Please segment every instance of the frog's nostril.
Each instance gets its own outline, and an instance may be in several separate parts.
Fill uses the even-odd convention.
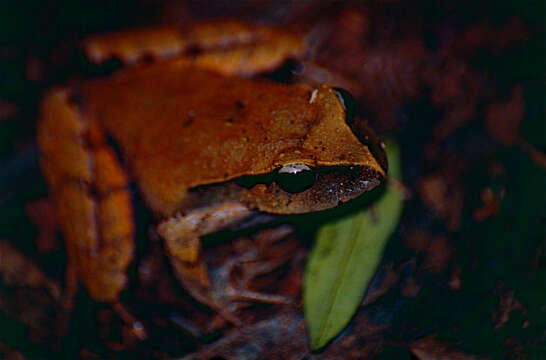
[[[305,190],[313,185],[315,181],[315,173],[308,166],[304,165],[296,164],[298,165],[283,166],[277,173],[275,177],[275,181],[279,187],[288,192],[293,193],[297,193]]]
[[[347,91],[343,89],[339,88],[334,88],[333,90],[336,95],[339,99],[344,108],[345,112],[346,121],[350,126],[353,122],[357,111],[358,104],[352,95]]]

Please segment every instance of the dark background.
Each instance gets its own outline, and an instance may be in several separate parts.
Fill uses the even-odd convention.
[[[515,16],[526,25],[526,39],[500,52],[481,50],[463,58],[483,79],[485,96],[479,102],[479,110],[474,117],[444,138],[437,139],[433,129],[448,110],[431,103],[432,87],[422,86],[418,95],[400,102],[390,125],[384,127],[372,111],[370,121],[383,135],[393,136],[401,145],[404,183],[414,194],[406,204],[402,220],[386,251],[385,259],[419,286],[418,296],[404,296],[402,290],[392,290],[378,300],[379,317],[389,325],[381,335],[381,347],[374,355],[379,358],[411,358],[411,341],[430,335],[467,353],[492,358],[540,358],[545,356],[546,294],[545,242],[546,238],[546,171],[522,146],[501,141],[482,122],[488,103],[508,101],[515,85],[522,85],[526,112],[519,127],[521,137],[539,151],[546,149],[545,72],[544,1],[459,1],[421,2],[378,1],[366,3],[394,22],[416,22],[428,48],[439,48],[438,28],[463,29],[485,20],[493,26],[502,26]],[[34,145],[34,128],[40,96],[51,85],[96,76],[107,70],[89,64],[79,50],[78,42],[87,35],[116,29],[169,22],[185,22],[224,16],[277,23],[294,21],[311,22],[332,16],[347,6],[348,2],[309,1],[297,4],[286,1],[138,1],[24,1],[0,3],[0,239],[5,239],[62,285],[66,257],[61,243],[53,252],[41,253],[36,246],[37,226],[30,220],[25,206],[48,195],[39,171],[37,150]],[[83,290],[79,292],[76,312],[68,335],[59,339],[52,328],[54,308],[44,294],[2,284],[0,288],[0,343],[19,351],[28,358],[87,357],[91,353],[103,358],[131,357],[136,354],[180,356],[195,349],[190,340],[170,328],[145,343],[115,351],[99,336],[96,318],[104,306],[93,302]],[[464,198],[457,227],[450,226],[449,218],[425,201],[427,176],[433,174],[461,192],[452,199]],[[478,222],[473,214],[483,203],[480,195],[488,187],[499,201],[499,212]],[[27,306],[43,310],[31,325],[20,318],[24,311],[12,305],[30,297],[34,299]],[[131,285],[123,296],[128,300],[139,286],[133,266]],[[426,154],[430,143],[446,158],[440,161]],[[435,256],[447,258],[439,271],[434,266]],[[461,287],[455,290],[449,283],[457,272]],[[498,318],[508,302],[507,320],[501,324]],[[419,238],[422,233],[428,245],[416,246],[412,241]],[[146,310],[134,305],[136,312],[146,318]],[[491,169],[499,164],[503,170],[496,174]],[[147,245],[140,244],[139,252],[144,252]],[[218,338],[218,333],[202,343]]]

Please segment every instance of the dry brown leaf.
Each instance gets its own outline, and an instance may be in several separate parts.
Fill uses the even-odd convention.
[[[447,343],[438,340],[433,337],[427,337],[415,341],[410,344],[410,351],[420,360],[472,360],[479,359],[478,357],[464,352]]]
[[[0,122],[14,118],[18,111],[18,107],[14,104],[10,102],[0,99]]]
[[[430,208],[436,211],[438,217],[446,219],[449,230],[453,231],[459,229],[464,197],[464,191],[454,176],[446,175],[441,172],[437,172],[426,175],[422,177],[418,185],[418,192],[422,202]]]
[[[516,298],[513,290],[508,290],[501,296],[498,307],[493,311],[492,316],[493,321],[495,329],[503,328],[508,321],[509,321],[511,313],[515,311],[519,311],[526,315],[527,312],[526,308]]]
[[[523,89],[521,85],[518,85],[513,88],[511,97],[508,101],[490,104],[485,111],[485,120],[486,128],[493,137],[503,144],[508,146],[516,144],[520,140],[519,127],[524,116],[525,107],[523,95]]]
[[[480,208],[476,209],[473,214],[473,219],[478,222],[481,222],[487,219],[487,218],[496,214],[500,211],[500,202],[504,194],[504,190],[500,193],[500,198],[495,195],[491,188],[488,187],[483,189],[482,188],[481,197],[483,204]]]
[[[0,359],[7,360],[23,360],[26,358],[18,351],[13,349],[7,345],[3,343],[0,342]]]

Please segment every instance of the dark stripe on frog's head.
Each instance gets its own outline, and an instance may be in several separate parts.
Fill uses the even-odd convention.
[[[313,167],[305,171],[300,171],[294,174],[281,173],[277,170],[266,175],[244,177],[236,180],[237,184],[248,189],[248,200],[261,211],[277,214],[290,214],[305,213],[329,209],[357,197],[363,193],[370,190],[379,184],[383,175],[369,167],[356,166],[352,167],[333,166],[329,167]]]

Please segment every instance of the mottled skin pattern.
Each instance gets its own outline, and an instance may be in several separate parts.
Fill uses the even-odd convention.
[[[272,70],[289,58],[298,58],[305,53],[304,39],[300,34],[231,21],[195,25],[183,30],[171,28],[131,31],[89,39],[85,44],[89,58],[98,62],[114,56],[129,64],[137,63],[110,76],[67,88],[53,89],[43,100],[38,131],[42,167],[54,201],[68,252],[67,293],[72,295],[80,279],[95,300],[115,303],[126,282],[125,272],[134,252],[134,234],[133,211],[129,183],[135,183],[145,202],[157,216],[157,231],[163,237],[175,274],[191,294],[200,301],[219,309],[210,293],[207,269],[200,255],[200,237],[223,229],[236,228],[264,213],[275,214],[302,213],[330,208],[349,200],[376,186],[385,175],[385,163],[354,135],[345,118],[345,109],[335,92],[326,85],[315,89],[302,84],[289,85],[275,83],[268,80],[249,79],[250,75]],[[332,171],[317,173],[314,185],[300,192],[286,192],[274,182],[246,187],[237,184],[237,178],[271,173],[283,165],[304,164],[310,167],[332,167]],[[137,64],[145,55],[157,60],[151,64]],[[374,142],[373,133],[360,136]],[[340,167],[352,170],[339,172]]]

